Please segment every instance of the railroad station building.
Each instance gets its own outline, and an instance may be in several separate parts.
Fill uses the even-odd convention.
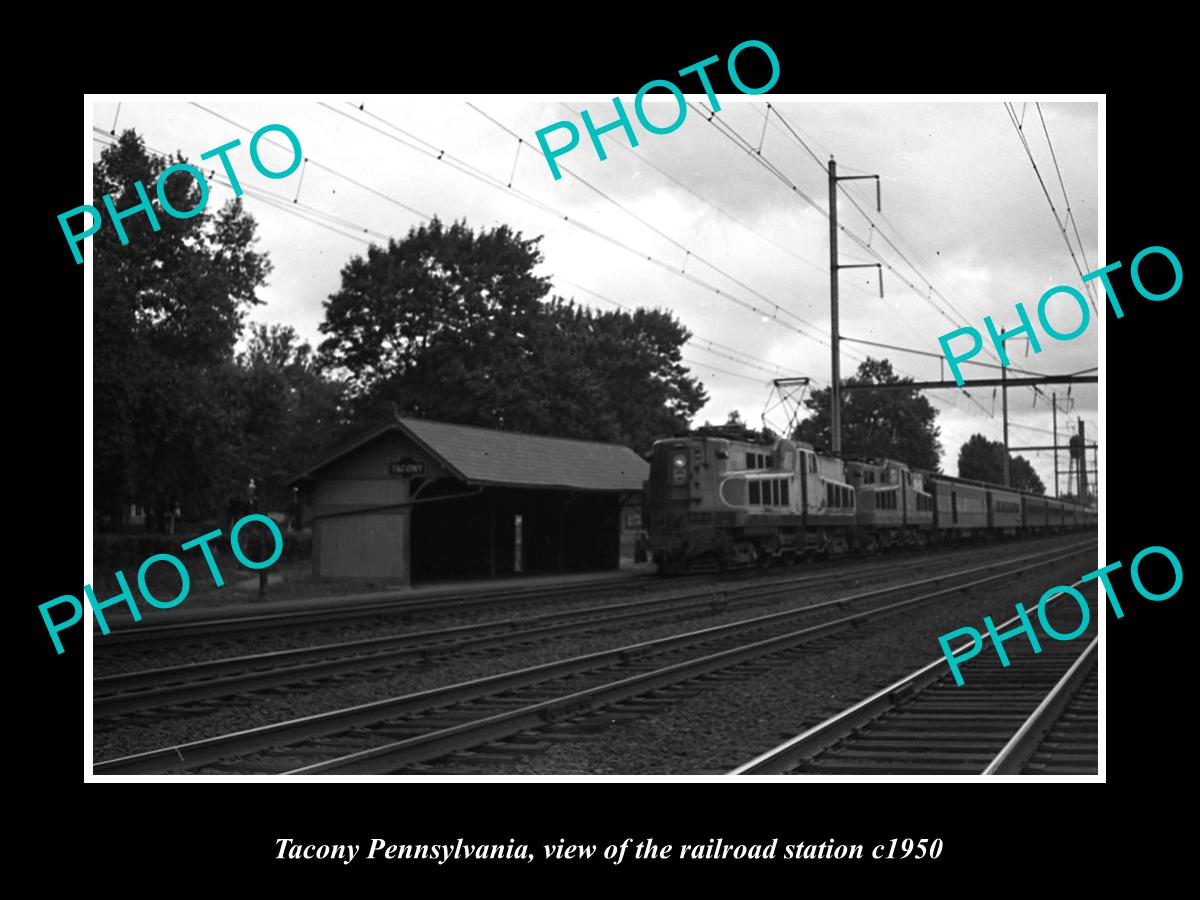
[[[453,577],[491,577],[512,573],[555,573],[632,567],[641,523],[642,486],[649,473],[649,464],[627,446],[531,435],[401,417],[345,447],[292,480],[313,517],[312,566],[316,577],[387,579],[399,584]]]

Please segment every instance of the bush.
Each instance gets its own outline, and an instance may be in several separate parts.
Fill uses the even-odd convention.
[[[166,553],[181,559],[191,568],[191,558],[199,562],[201,570],[207,570],[199,547],[182,552],[181,545],[199,536],[215,530],[219,527],[214,523],[189,523],[187,530],[172,534],[143,533],[139,534],[111,533],[94,535],[93,548],[94,569],[97,575],[110,574],[119,569],[125,570],[127,577],[133,577],[143,561],[152,555]],[[282,561],[301,561],[311,558],[312,538],[311,528],[300,531],[283,530],[283,548]],[[226,559],[236,564],[227,533],[208,543],[216,560]],[[257,547],[258,539],[249,539],[249,527],[239,536],[244,552],[252,559],[264,559],[268,554],[268,547]],[[266,535],[260,524],[256,530],[263,531]],[[225,566],[218,564],[224,572]]]

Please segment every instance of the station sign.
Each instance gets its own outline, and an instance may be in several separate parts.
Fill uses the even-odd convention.
[[[398,476],[407,477],[423,476],[426,475],[426,461],[413,458],[413,457],[406,456],[389,463],[389,474]]]

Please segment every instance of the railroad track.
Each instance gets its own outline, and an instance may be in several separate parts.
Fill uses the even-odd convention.
[[[646,624],[661,620],[694,618],[771,601],[800,589],[815,589],[833,584],[856,585],[868,579],[889,576],[899,571],[912,572],[923,564],[904,561],[848,573],[830,572],[749,585],[616,603],[597,607],[398,634],[151,669],[94,678],[93,718],[101,720],[136,712],[252,693],[277,686],[316,682],[355,673],[366,675],[413,665],[429,668],[444,659],[463,654],[485,651],[507,652],[551,637],[586,634],[633,623]],[[210,710],[210,706],[193,706],[196,715]],[[941,565],[945,560],[934,559],[923,565]],[[984,568],[995,568],[1001,561]]]
[[[445,594],[409,600],[394,592],[373,593],[362,603],[346,603],[316,609],[258,613],[172,624],[140,624],[115,629],[93,644],[96,661],[109,660],[129,651],[151,660],[171,648],[192,646],[236,648],[236,642],[300,631],[314,634],[343,629],[355,623],[364,627],[379,626],[429,617],[441,617],[462,612],[497,611],[577,600],[592,596],[635,590],[675,589],[743,581],[759,574],[759,570],[735,570],[715,575],[711,573],[665,579],[654,575],[636,575],[563,585],[498,590],[468,595]],[[815,562],[809,571],[841,571],[845,560]],[[954,553],[958,547],[944,552]]]
[[[1096,774],[1098,770],[1097,711],[1097,611],[1094,597],[1088,600],[1091,617],[1087,631],[1067,643],[1040,636],[1041,654],[1034,654],[1026,637],[1017,636],[1005,645],[1011,666],[1002,668],[995,658],[987,659],[988,645],[964,671],[964,685],[956,685],[944,656],[733,771],[732,775],[785,774],[853,775],[858,774]],[[1067,613],[1077,625],[1079,613],[1075,604],[1058,604],[1061,593],[1046,604],[1051,615]],[[1020,622],[1015,616],[996,627],[1001,633]],[[1069,625],[1059,629],[1065,633],[1075,630]]]
[[[407,600],[395,592],[379,592],[363,603],[343,604],[316,609],[231,616],[194,622],[155,625],[141,624],[113,630],[95,645],[96,656],[106,655],[125,648],[152,646],[156,649],[184,644],[207,642],[217,639],[245,639],[297,630],[318,631],[323,628],[339,628],[350,622],[366,620],[399,621],[429,613],[441,614],[555,601],[597,594],[618,592],[634,588],[660,587],[663,581],[656,576],[639,574],[627,578],[607,579],[563,585],[499,590],[467,595],[443,594]],[[684,585],[707,581],[707,575],[678,580]]]
[[[483,745],[498,745],[505,754],[524,746],[511,740],[524,732],[549,741],[559,725],[620,703],[619,715],[638,714],[676,700],[670,690],[695,690],[698,678],[718,677],[736,669],[753,671],[767,658],[791,653],[824,652],[842,645],[845,631],[863,637],[887,617],[994,581],[1024,576],[1039,568],[1079,556],[1096,546],[1093,540],[1018,560],[1007,560],[917,582],[870,591],[797,610],[787,610],[429,690],[96,763],[95,774],[154,773],[181,771],[302,774],[391,772]],[[819,609],[832,613],[848,605],[883,599],[899,592],[910,596],[817,624],[794,627]],[[956,581],[934,591],[926,590],[930,582]],[[981,571],[999,569],[1001,573],[976,577]]]

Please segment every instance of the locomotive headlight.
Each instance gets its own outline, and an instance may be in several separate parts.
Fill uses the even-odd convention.
[[[677,453],[672,458],[672,484],[677,485],[682,485],[686,483],[688,478],[687,469],[687,456],[683,453]]]

